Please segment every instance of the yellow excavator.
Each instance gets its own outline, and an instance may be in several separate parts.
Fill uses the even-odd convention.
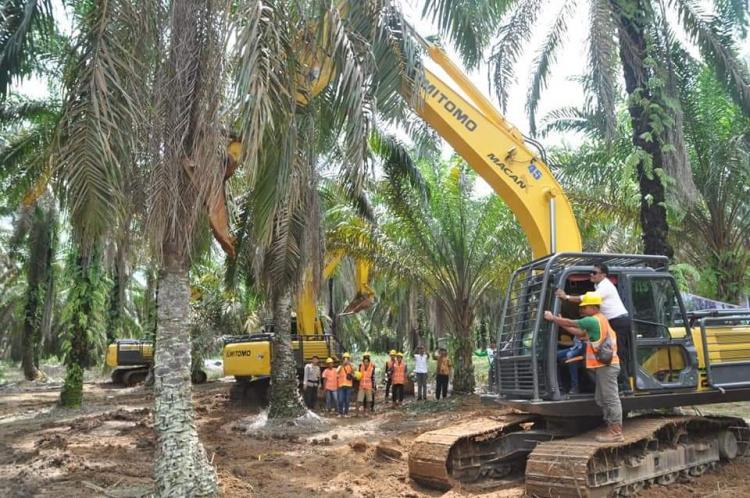
[[[750,400],[750,310],[687,312],[665,257],[637,255],[584,253],[571,205],[546,164],[541,148],[512,127],[440,48],[423,41],[425,52],[452,83],[428,69],[424,71],[421,102],[414,110],[443,137],[512,209],[527,237],[535,258],[512,275],[502,310],[492,392],[482,399],[498,408],[497,414],[420,434],[409,452],[409,476],[421,484],[442,489],[483,479],[504,479],[516,475],[524,476],[528,495],[548,497],[585,497],[632,496],[651,484],[665,485],[694,476],[746,452],[750,439],[747,423],[740,417],[658,414],[656,410],[704,404]],[[556,356],[561,334],[557,326],[542,319],[544,309],[575,318],[576,310],[566,309],[553,293],[557,287],[574,294],[593,289],[587,277],[597,264],[607,264],[632,320],[630,349],[633,394],[621,397],[624,412],[649,413],[625,419],[623,443],[597,443],[591,431],[601,423],[601,413],[594,401],[591,385],[584,385],[582,393],[565,398],[560,393],[565,380],[559,372]],[[314,96],[326,86],[335,68],[322,53],[310,55],[308,94]]]

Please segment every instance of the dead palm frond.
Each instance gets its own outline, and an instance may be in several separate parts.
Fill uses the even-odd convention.
[[[144,125],[148,85],[142,80],[147,71],[143,58],[142,44],[147,33],[147,23],[138,2],[123,0],[93,3],[77,17],[76,22],[80,33],[69,63],[68,78],[64,84],[67,89],[67,97],[63,106],[54,153],[58,176],[68,207],[76,239],[81,243],[83,251],[90,244],[99,242],[104,234],[121,221],[126,198],[125,183],[136,165],[139,146],[138,139],[143,137],[140,127]]]
[[[154,163],[149,176],[147,224],[156,255],[160,258],[166,250],[184,261],[189,257],[197,224],[215,193],[221,191],[224,174],[224,161],[225,139],[220,113],[223,100],[225,67],[224,53],[227,41],[227,6],[198,0],[173,3],[167,22],[171,28],[162,32],[169,37],[169,52],[156,75],[154,85],[154,117],[153,143],[149,157]]]

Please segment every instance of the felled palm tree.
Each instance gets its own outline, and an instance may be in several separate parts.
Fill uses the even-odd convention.
[[[633,155],[641,195],[640,220],[643,232],[643,246],[646,253],[672,255],[672,249],[667,240],[668,230],[663,173],[679,179],[690,177],[682,142],[679,109],[674,109],[675,96],[672,91],[672,62],[668,55],[675,39],[667,4],[660,0],[589,0],[589,74],[585,82],[607,136],[612,137],[616,124],[614,108],[617,101],[617,73],[620,69],[624,78],[632,127],[632,140],[636,150]],[[747,3],[715,1],[719,8],[719,16],[705,14],[695,0],[671,0],[668,4],[676,11],[680,26],[699,47],[703,57],[746,112],[750,111],[750,89],[747,68],[737,59],[731,30],[746,25]],[[503,106],[507,100],[507,90],[514,77],[513,67],[531,34],[536,32],[540,12],[554,4],[546,0],[516,0],[490,57],[494,85]],[[535,61],[528,94],[527,107],[533,132],[538,103],[564,39],[570,20],[575,15],[578,1],[554,2],[559,10]],[[682,185],[683,202],[688,205],[696,195],[695,185],[688,182]]]
[[[485,293],[501,284],[527,255],[526,242],[510,211],[496,195],[477,200],[474,190],[474,176],[465,164],[457,160],[449,164],[421,165],[420,171],[426,179],[429,195],[421,188],[413,188],[419,182],[405,178],[403,174],[393,174],[391,160],[408,160],[403,154],[400,159],[388,153],[384,165],[387,178],[378,194],[382,197],[384,211],[378,213],[379,226],[372,232],[342,231],[336,238],[341,247],[355,254],[372,259],[381,271],[412,280],[427,294],[439,300],[450,321],[450,332],[455,341],[454,392],[473,392],[475,385],[472,362],[473,345],[473,330],[477,310]]]

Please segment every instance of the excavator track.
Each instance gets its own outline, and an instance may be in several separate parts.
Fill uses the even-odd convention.
[[[502,478],[522,468],[524,456],[529,452],[510,445],[510,451],[503,451],[501,441],[509,434],[524,432],[538,417],[527,414],[509,414],[493,417],[482,417],[460,424],[422,434],[414,442],[409,452],[408,468],[410,477],[421,484],[431,488],[450,489],[459,482],[466,483],[475,481],[481,478]]]
[[[641,417],[627,420],[624,425],[625,442],[601,443],[594,438],[599,431],[592,431],[567,439],[539,443],[528,457],[526,468],[526,491],[530,497],[558,497],[595,498],[615,496],[635,496],[641,489],[652,484],[666,485],[698,475],[717,465],[720,460],[729,460],[746,452],[748,445],[748,425],[741,418],[723,417]]]

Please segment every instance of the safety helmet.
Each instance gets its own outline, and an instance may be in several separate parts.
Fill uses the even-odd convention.
[[[325,363],[329,364],[330,362],[331,364],[335,361],[330,357],[325,360]]]
[[[361,380],[362,376],[362,373],[360,371],[356,371],[355,373],[354,371],[354,378],[357,380]]]
[[[395,349],[391,349],[393,350],[390,350],[389,355],[394,356],[395,356],[397,355],[397,351]]]
[[[405,354],[401,352],[397,352],[396,355],[396,356],[401,357],[405,356],[403,355]]]
[[[365,358],[370,359],[370,355],[371,356],[369,352],[365,352],[364,354],[363,352],[362,358],[365,359]]]
[[[588,306],[592,305],[601,306],[602,302],[602,298],[600,294],[593,292],[589,291],[584,294],[578,307]]]
[[[342,354],[343,358],[351,358],[351,357],[350,353],[346,352]]]

